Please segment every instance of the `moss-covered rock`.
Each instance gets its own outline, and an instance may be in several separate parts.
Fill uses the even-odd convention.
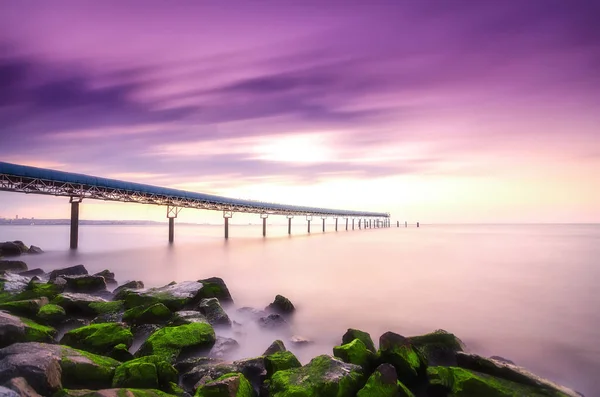
[[[186,310],[182,311],[178,311],[174,313],[170,321],[169,325],[180,325],[194,323],[194,322],[199,323],[209,323],[204,315],[198,311]]]
[[[52,304],[48,304],[41,307],[37,313],[37,317],[42,323],[49,324],[57,324],[62,322],[67,319],[66,313],[64,309],[60,306]]]
[[[199,282],[202,283],[202,287],[199,292],[197,296],[198,299],[209,298],[217,298],[221,304],[229,304],[234,302],[229,291],[223,279],[216,277],[199,280]]]
[[[66,280],[66,290],[69,291],[76,292],[89,293],[101,291],[105,291],[107,287],[106,281],[104,277],[95,275],[76,275],[72,276],[66,276],[62,277]]]
[[[123,321],[132,324],[160,324],[168,322],[171,319],[172,315],[171,311],[162,303],[158,303],[148,306],[139,306],[126,310],[123,315]]]
[[[62,382],[64,387],[69,388],[87,388],[98,389],[111,387],[112,381],[116,367],[121,363],[111,358],[72,348],[76,354],[72,354],[70,350],[63,350],[63,355],[60,363],[62,371]]]
[[[56,269],[50,272],[49,277],[50,280],[54,280],[59,277],[64,276],[68,276],[87,275],[88,273],[87,269],[83,265],[79,264],[81,265],[77,265],[64,268]]]
[[[475,396],[498,397],[526,396],[531,397],[566,397],[570,395],[555,390],[551,390],[529,386],[494,377],[484,374],[456,367],[428,367],[427,372],[429,380],[428,394],[434,396],[468,397]]]
[[[16,298],[21,300],[32,299],[38,299],[42,297],[46,297],[50,300],[54,299],[58,295],[63,292],[64,286],[59,285],[52,283],[40,283],[32,281],[29,282],[24,291],[18,294]]]
[[[269,378],[278,371],[301,367],[302,366],[298,359],[292,352],[286,351],[282,351],[269,355],[264,358],[265,368],[267,372],[267,377]]]
[[[231,326],[231,321],[228,316],[219,303],[218,298],[210,298],[206,299],[202,299],[199,304],[197,309],[205,316],[210,324],[214,326]]]
[[[89,302],[88,308],[95,312],[96,315],[113,314],[121,312],[124,310],[124,301],[118,301],[96,302]]]
[[[157,355],[171,362],[175,361],[180,354],[185,351],[200,349],[210,349],[216,340],[215,333],[211,325],[203,323],[193,323],[182,325],[162,328],[154,332],[142,345],[135,356]]]
[[[270,311],[281,314],[290,314],[294,312],[295,308],[291,301],[287,298],[281,295],[276,295],[275,300],[264,309]]]
[[[116,368],[115,374],[113,380],[113,387],[120,387],[150,389],[160,389],[164,391],[172,391],[171,383],[177,383],[178,379],[178,371],[168,362],[158,356],[151,355],[132,360],[122,364]]]
[[[262,355],[266,356],[279,352],[283,352],[287,351],[287,350],[282,340],[275,340],[266,350]]]
[[[108,356],[112,358],[121,362],[126,362],[134,359],[134,356],[130,353],[128,348],[127,345],[123,344],[119,344],[115,346],[114,347]]]
[[[14,260],[0,260],[0,271],[17,272],[21,273],[19,272],[27,271],[28,267],[26,263],[22,261]]]
[[[373,373],[369,378],[365,386],[358,392],[357,397],[414,397],[412,393],[401,384],[397,379],[395,368],[389,364],[381,364]]]
[[[144,283],[141,281],[129,281],[124,284],[116,288],[113,292],[113,294],[118,295],[122,290],[127,289],[136,290],[145,288],[144,287]]]
[[[93,390],[83,389],[78,390],[64,389],[52,396],[54,397],[176,397],[176,395],[166,393],[159,390],[149,389],[112,388],[114,389]]]
[[[342,338],[342,344],[346,344],[351,342],[355,339],[361,340],[365,345],[370,352],[376,353],[377,351],[374,345],[374,343],[369,333],[356,329],[349,328]]]
[[[316,357],[303,367],[276,372],[271,378],[269,389],[271,397],[313,397],[317,396],[324,397],[354,397],[362,385],[363,377],[361,367],[351,364],[346,363],[327,355],[322,355]]]
[[[172,311],[182,310],[188,304],[199,301],[198,295],[203,286],[201,283],[193,281],[188,281],[184,282],[172,284],[163,287],[140,290],[122,289],[115,297],[115,299],[124,300],[126,309],[132,308],[138,306],[147,306],[158,303],[162,303]]]
[[[255,393],[249,381],[240,373],[231,373],[222,376],[217,379],[207,383],[197,389],[195,397],[254,397]]]
[[[410,387],[419,381],[425,378],[426,374],[426,360],[421,352],[410,344],[407,338],[392,332],[387,332],[380,337],[380,344],[379,357],[381,363],[389,363],[395,367],[399,381]]]
[[[103,323],[85,326],[71,330],[65,334],[61,340],[61,343],[75,348],[98,354],[109,354],[118,344],[123,344],[129,347],[133,341],[133,335],[128,327],[123,324],[117,323]]]
[[[90,305],[94,303],[99,303],[106,304],[108,301],[100,297],[81,293],[61,293],[51,302],[64,308],[68,315],[77,315],[93,317],[97,315],[97,305],[96,309]]]
[[[36,315],[39,310],[45,305],[49,303],[48,298],[44,297],[37,299],[32,299],[0,303],[0,310],[4,310],[16,315],[32,317]]]
[[[43,342],[52,343],[56,334],[56,330],[53,328],[39,324],[26,318],[18,317],[3,311],[0,311],[0,348],[19,342]]]
[[[456,352],[463,351],[464,345],[460,339],[453,334],[443,330],[437,330],[433,332],[423,335],[411,337],[407,338],[410,343],[422,352],[427,359],[429,365],[434,366],[442,365],[445,366],[451,366],[456,365],[456,360],[455,356]]]
[[[368,373],[374,365],[376,357],[375,354],[370,351],[360,339],[354,339],[352,342],[344,344],[340,346],[335,346],[333,349],[333,355],[345,362],[361,366]]]
[[[30,277],[25,277],[15,273],[9,272],[0,272],[0,282],[2,285],[2,290],[6,293],[14,294],[19,294],[26,289],[30,281]],[[30,299],[28,298],[22,298],[18,295],[16,297],[9,300],[19,300]]]

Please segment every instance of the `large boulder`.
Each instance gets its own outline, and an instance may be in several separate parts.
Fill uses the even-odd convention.
[[[371,375],[367,381],[366,385],[357,393],[357,397],[415,397],[405,386],[398,382],[395,368],[392,365],[384,363],[379,366]]]
[[[264,395],[267,390],[262,391],[261,389],[264,385],[267,378],[267,373],[265,365],[265,360],[263,356],[248,358],[234,361],[233,363],[236,368],[236,372],[242,373],[250,382],[259,394]]]
[[[267,376],[269,378],[275,373],[279,371],[284,370],[295,368],[298,368],[302,366],[298,359],[292,352],[286,351],[280,351],[267,356],[264,359]]]
[[[253,388],[248,380],[240,373],[231,373],[222,376],[199,387],[194,397],[254,397],[255,393]]]
[[[551,391],[545,389],[513,382],[481,373],[457,367],[441,367],[429,367],[427,370],[429,381],[427,392],[429,396],[454,397],[463,397],[480,396],[493,397],[516,396],[541,397],[563,397],[574,396],[581,397],[577,394],[567,394],[560,391]]]
[[[197,309],[205,316],[210,324],[214,326],[226,326],[230,327],[232,323],[228,316],[219,303],[218,298],[209,298],[207,299],[202,299],[198,305]]]
[[[74,266],[53,270],[49,275],[49,279],[54,281],[57,277],[72,276],[85,275],[89,274],[87,270],[82,264]]]
[[[238,371],[237,366],[230,363],[225,363],[219,360],[203,357],[186,360],[176,364],[176,368],[182,373],[181,378],[181,384],[185,390],[193,394],[196,389],[201,385],[217,379],[222,376],[229,373]]]
[[[62,277],[66,280],[66,290],[71,292],[92,293],[106,290],[107,286],[106,282],[104,277],[100,276],[92,275],[77,275],[75,276],[66,276]]]
[[[0,243],[0,255],[3,256],[7,257],[12,256],[18,256],[27,251],[27,249],[23,250],[21,246],[15,242],[2,242],[4,243]]]
[[[361,366],[366,372],[370,372],[375,363],[376,358],[375,354],[370,351],[360,339],[354,339],[352,342],[344,344],[340,346],[335,346],[333,349],[333,355],[345,362]]]
[[[185,282],[170,284],[163,287],[140,290],[122,289],[115,297],[115,299],[124,300],[126,308],[130,308],[158,303],[162,303],[172,311],[177,311],[182,309],[187,305],[200,300],[198,296],[204,284],[194,281],[187,281]]]
[[[222,278],[216,277],[213,277],[205,279],[199,280],[199,281],[203,286],[199,292],[198,298],[217,298],[221,304],[229,304],[234,302],[229,291],[225,283]]]
[[[39,268],[35,268],[33,269],[22,271],[18,271],[19,275],[27,277],[40,276],[46,275],[43,269]]]
[[[48,300],[45,296],[39,299],[35,299],[23,300],[0,303],[0,309],[11,313],[17,315],[31,317],[35,316],[42,306],[48,304]]]
[[[186,310],[178,311],[174,313],[169,325],[180,325],[194,323],[208,323],[208,321],[204,315],[198,311]]]
[[[157,355],[170,362],[174,362],[183,353],[200,350],[208,350],[214,345],[216,338],[214,330],[210,324],[200,323],[184,324],[186,325],[164,327],[152,333],[142,345],[136,354],[137,357],[149,355]]]
[[[10,260],[0,260],[0,271],[16,272],[20,273],[28,270],[28,267],[26,263],[22,261]]]
[[[426,360],[422,353],[411,344],[408,339],[398,334],[391,332],[386,332],[380,337],[379,348],[380,346],[379,355],[381,363],[387,363],[393,365],[396,369],[398,380],[404,384],[410,387],[426,377]]]
[[[540,391],[546,390],[549,395],[561,395],[555,393],[561,393],[568,396],[578,397],[580,394],[572,390],[540,377],[528,371],[509,362],[496,359],[482,357],[474,354],[470,354],[462,352],[456,352],[456,361],[458,366],[469,370],[503,379],[524,385],[531,386]]]
[[[295,310],[295,308],[291,301],[285,297],[281,295],[276,295],[275,300],[264,309],[270,311],[284,315],[293,313]]]
[[[168,362],[158,356],[151,355],[132,360],[122,364],[116,368],[115,375],[113,379],[113,387],[126,388],[158,389],[168,391],[172,390],[172,383],[176,384],[178,381],[178,371]]]
[[[306,365],[300,368],[296,368],[275,372],[271,378],[269,389],[271,397],[285,397],[293,395],[295,397],[307,397],[320,396],[327,397],[331,396],[340,397],[354,397],[362,385],[363,379],[363,374],[360,367],[352,364],[345,363],[328,355],[322,355],[314,358]]]
[[[275,340],[266,350],[262,355],[266,356],[279,352],[283,352],[287,351],[287,350],[282,340]]]
[[[92,311],[97,315],[110,315],[115,314],[122,313],[124,309],[124,301],[106,301],[104,302],[93,302],[89,303],[88,308]]]
[[[171,311],[162,303],[158,303],[148,306],[139,306],[126,310],[123,314],[123,321],[128,323],[137,325],[142,324],[160,324],[168,322],[171,319],[172,315]]]
[[[54,342],[54,338],[56,334],[56,330],[53,328],[38,324],[28,319],[18,317],[3,311],[0,311],[0,347],[4,347],[19,342]]]
[[[27,251],[28,254],[41,254],[45,252],[39,247],[32,245],[31,245]]]
[[[456,360],[455,356],[457,352],[463,351],[464,345],[462,341],[457,337],[455,335],[443,330],[438,330],[431,333],[407,338],[412,345],[421,351],[428,361],[428,365],[435,366],[452,366],[456,365]]]
[[[96,303],[104,304],[108,302],[108,301],[100,297],[81,293],[61,293],[52,302],[63,307],[68,314],[73,315],[94,316],[98,314],[98,310],[91,304],[98,304]]]
[[[2,291],[13,294],[18,294],[25,290],[30,282],[30,278],[22,276],[18,274],[10,272],[0,272],[0,286]],[[17,295],[16,299],[28,299],[26,298],[20,298]]]
[[[365,345],[370,352],[376,353],[377,351],[374,345],[374,343],[369,333],[360,330],[349,328],[342,338],[342,344],[346,344],[351,342],[356,339],[361,340]]]
[[[209,357],[218,358],[224,358],[231,355],[234,352],[240,347],[239,343],[234,339],[225,337],[217,336],[215,343],[208,354]]]
[[[130,289],[134,290],[143,289],[145,284],[141,281],[129,281],[116,288],[113,292],[113,294],[117,294],[121,291],[125,289]]]
[[[53,283],[41,283],[33,281],[30,281],[26,286],[17,296],[17,298],[22,300],[29,299],[38,299],[42,297],[45,297],[49,299],[53,299],[57,296],[64,291],[64,285],[57,284]]]
[[[23,377],[40,395],[49,396],[63,388],[87,388],[98,389],[111,387],[112,380],[115,369],[120,363],[115,360],[63,346],[40,343],[16,343],[0,350],[0,384],[16,377]]]
[[[94,274],[94,276],[100,276],[104,278],[106,283],[109,284],[116,284],[115,275],[115,274],[107,269],[106,269],[102,271]]]
[[[128,327],[120,323],[100,323],[81,327],[68,331],[62,338],[60,342],[68,346],[98,354],[107,355],[119,344],[123,344],[129,347],[133,341],[133,335]]]
[[[60,306],[52,304],[48,304],[41,307],[37,313],[37,317],[42,323],[46,324],[55,325],[60,323],[66,320],[67,316],[65,310]]]
[[[34,390],[28,383],[26,379],[22,377],[17,377],[10,380],[4,384],[4,387],[16,393],[14,397],[43,397]],[[0,390],[0,396],[5,397],[12,396],[9,394],[2,394],[1,389]]]

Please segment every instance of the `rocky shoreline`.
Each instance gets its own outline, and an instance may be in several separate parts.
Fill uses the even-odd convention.
[[[26,262],[0,258],[0,396],[49,396],[54,397],[111,396],[286,397],[394,397],[541,396],[550,397],[583,396],[576,392],[538,377],[502,358],[487,358],[468,353],[459,337],[442,330],[408,338],[390,331],[381,335],[377,347],[368,333],[349,328],[329,355],[316,356],[304,366],[281,340],[274,340],[261,356],[232,361],[225,358],[240,345],[236,340],[222,336],[222,330],[243,329],[247,324],[232,321],[226,311],[232,309],[233,299],[224,281],[218,277],[169,284],[156,288],[144,288],[143,281],[130,281],[118,286],[114,273],[108,270],[91,275],[82,264],[46,272],[40,269],[28,269]],[[288,320],[294,315],[295,307],[288,299],[278,294],[274,301],[262,310],[250,308],[237,309],[264,331],[289,327]],[[41,253],[41,249],[28,247],[21,242],[0,243],[0,255],[19,255],[23,253]],[[299,344],[308,342],[298,338],[292,341]]]

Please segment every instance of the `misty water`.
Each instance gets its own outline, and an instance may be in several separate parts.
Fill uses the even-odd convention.
[[[390,330],[406,336],[442,329],[455,333],[466,343],[469,352],[505,357],[543,376],[592,396],[600,394],[600,295],[596,290],[600,277],[600,225],[493,225],[433,226],[345,231],[343,224],[336,234],[331,224],[323,235],[317,222],[310,236],[296,224],[293,237],[288,237],[286,226],[268,225],[268,238],[262,239],[260,226],[230,226],[230,240],[224,241],[222,226],[177,226],[174,245],[167,244],[167,226],[80,226],[80,250],[71,253],[67,248],[69,235],[68,226],[0,226],[0,241],[19,239],[47,250],[44,255],[23,257],[30,269],[40,267],[46,270],[82,263],[91,272],[109,269],[115,272],[118,281],[141,280],[148,286],[160,286],[173,281],[195,280],[213,276],[223,277],[236,303],[226,310],[233,319],[244,323],[243,334],[218,329],[217,334],[234,337],[242,346],[231,359],[260,355],[276,337],[288,341],[289,335],[260,331],[236,312],[236,308],[247,306],[263,309],[278,293],[288,297],[298,309],[292,321],[293,333],[315,342],[304,347],[285,343],[304,363],[319,353],[330,353],[348,327],[359,328],[370,332],[376,342],[382,332]]]

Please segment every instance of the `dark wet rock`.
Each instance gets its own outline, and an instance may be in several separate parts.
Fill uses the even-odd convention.
[[[39,309],[37,313],[37,317],[40,321],[40,322],[45,324],[56,325],[65,321],[67,316],[65,310],[60,306],[52,304],[48,304],[43,306]]]
[[[211,349],[208,355],[209,357],[218,358],[224,358],[228,356],[233,352],[238,349],[240,345],[235,339],[218,336],[217,335],[215,343]]]
[[[134,355],[130,353],[127,345],[123,344],[119,344],[115,346],[114,347],[108,355],[110,357],[118,361],[123,362],[129,361],[134,359]]]
[[[267,372],[267,378],[270,378],[275,372],[294,368],[298,368],[302,366],[298,359],[292,352],[286,351],[281,351],[264,357],[265,368]]]
[[[228,316],[219,303],[218,298],[210,298],[206,299],[202,299],[198,305],[197,308],[207,319],[210,324],[214,326],[231,326],[231,321]]]
[[[61,293],[54,299],[53,303],[57,304],[64,308],[69,315],[73,315],[94,316],[98,314],[98,311],[94,307],[93,303],[107,303],[108,301],[102,298],[88,294],[78,293]]]
[[[342,338],[342,344],[346,344],[351,342],[355,339],[361,340],[365,345],[370,352],[376,353],[377,351],[375,347],[374,343],[369,333],[360,330],[349,328]]]
[[[209,382],[199,387],[195,395],[197,397],[254,397],[255,393],[251,385],[244,375],[239,373],[230,373]]]
[[[49,279],[53,280],[60,276],[69,276],[88,275],[88,271],[82,264],[74,266],[54,270],[50,272]]]
[[[9,272],[0,272],[0,283],[4,292],[19,293],[25,290],[30,282],[30,278],[19,275],[15,273]]]
[[[100,301],[98,302],[93,302],[89,303],[88,308],[98,315],[113,314],[119,314],[123,313],[124,309],[124,301]]]
[[[129,281],[116,288],[113,292],[113,294],[117,294],[121,291],[125,289],[130,289],[134,290],[143,289],[145,284],[141,281]]]
[[[196,389],[198,384],[204,379],[205,383],[209,381],[214,380],[228,373],[237,372],[237,368],[235,365],[228,363],[224,363],[215,359],[201,358],[196,361],[196,365],[184,371],[184,369],[179,369],[178,365],[175,366],[182,374],[180,380],[181,384],[186,391],[193,393]]]
[[[568,396],[578,396],[578,393],[567,388],[533,374],[525,369],[509,363],[489,358],[482,357],[474,354],[470,354],[462,352],[456,352],[456,359],[457,365],[462,368],[480,373],[489,375],[509,381],[524,385],[531,386],[540,390],[545,390],[549,393],[563,393]]]
[[[322,355],[314,358],[306,365],[300,368],[295,368],[277,372],[272,376],[269,388],[270,396],[275,397],[282,397],[291,395],[306,396],[333,396],[346,397],[355,396],[363,382],[363,374],[360,367],[352,364],[348,364],[327,355]]]
[[[516,363],[510,360],[500,356],[491,356],[490,359],[491,359],[505,363],[513,365],[516,365]]]
[[[0,347],[4,347],[15,343],[24,342],[53,342],[56,334],[56,329],[38,324],[28,319],[16,316],[0,310]]]
[[[258,309],[250,307],[243,307],[236,310],[236,312],[240,314],[246,318],[246,319],[257,320],[262,317],[264,317],[268,315],[268,313],[263,310]]]
[[[115,299],[124,300],[126,308],[132,308],[138,306],[149,305],[157,303],[161,303],[168,307],[171,311],[175,311],[182,310],[187,305],[198,301],[197,296],[203,285],[201,283],[193,281],[188,281],[162,287],[139,290],[124,289],[115,295]]]
[[[178,311],[174,313],[170,323],[170,325],[180,325],[194,323],[208,323],[207,318],[203,314],[198,311],[185,310],[183,311]]]
[[[157,355],[170,362],[175,362],[180,355],[199,350],[208,350],[214,345],[216,338],[214,330],[210,324],[199,323],[184,324],[186,325],[164,327],[151,334],[136,353],[136,357],[151,355]]]
[[[287,351],[287,350],[282,340],[275,340],[267,349],[262,355],[267,356],[278,352],[282,352]]]
[[[40,395],[49,396],[62,388],[86,388],[98,389],[110,387],[115,369],[120,363],[115,360],[63,346],[40,343],[17,343],[0,350],[0,382],[5,382],[16,377],[23,377]]]
[[[398,334],[391,332],[386,332],[380,338],[379,344],[380,348],[379,353],[381,363],[388,363],[394,366],[397,372],[398,380],[404,384],[410,387],[420,380],[426,378],[426,359],[420,351],[412,345],[408,339]]]
[[[85,389],[77,390],[65,389],[52,397],[175,397],[175,395],[165,393],[159,390],[151,389],[118,388],[110,388],[112,389],[93,390]],[[180,395],[184,397],[190,397],[185,395]]]
[[[281,295],[276,295],[275,300],[264,309],[267,311],[286,315],[291,314],[295,311],[295,308],[291,301],[285,297]]]
[[[115,275],[114,273],[106,269],[100,272],[94,274],[94,276],[100,276],[104,278],[106,283],[109,284],[116,284]]]
[[[36,282],[32,280],[26,286],[22,291],[18,294],[17,299],[23,300],[28,299],[38,299],[42,297],[46,297],[51,300],[53,299],[64,290],[64,286],[57,285],[52,283],[44,283]]]
[[[368,379],[366,385],[357,393],[357,397],[398,397],[399,387],[395,368],[389,364],[381,364],[371,375]]]
[[[62,338],[60,343],[77,349],[88,351],[92,353],[103,355],[108,355],[118,344],[123,344],[129,347],[133,341],[133,335],[130,330],[125,324],[119,323],[102,323],[100,324],[94,324],[81,327],[68,331]]]
[[[17,377],[10,380],[4,384],[4,387],[11,390],[16,393],[15,396],[22,397],[43,397],[35,391],[29,384],[25,378],[21,377]],[[10,394],[2,394],[0,389],[0,396],[10,396]]]
[[[28,267],[26,263],[22,261],[12,260],[0,260],[0,271],[15,272],[16,272],[20,273],[28,270]]]
[[[107,286],[104,277],[100,276],[90,275],[78,275],[76,276],[62,276],[66,281],[66,290],[70,292],[92,293],[106,290]]]
[[[12,256],[18,256],[27,251],[27,249],[23,250],[22,251],[22,247],[18,244],[14,242],[2,242],[4,243],[0,243],[0,255],[3,256],[7,257]]]
[[[287,322],[281,315],[277,314],[270,314],[266,316],[260,317],[257,321],[258,325],[262,328],[272,330],[290,330],[290,326]]]
[[[361,366],[365,371],[365,373],[370,373],[375,364],[376,355],[368,349],[360,339],[354,339],[352,342],[344,344],[340,346],[335,346],[333,349],[334,356],[345,362]]]
[[[240,372],[248,379],[255,390],[258,393],[267,378],[267,372],[265,366],[265,360],[263,356],[258,357],[250,358],[234,361],[234,364],[237,368],[236,372]]]
[[[46,273],[41,269],[40,268],[36,268],[34,269],[23,271],[18,272],[19,275],[27,277],[42,276]]]
[[[293,345],[297,347],[300,347],[308,345],[314,343],[313,341],[307,338],[301,336],[295,335],[294,335],[290,337],[289,342]]]
[[[3,386],[0,386],[0,397],[20,397],[20,395],[18,394],[13,390]]]
[[[27,251],[28,254],[41,254],[45,252],[39,247],[32,245],[31,245],[29,249]]]
[[[201,299],[206,298],[217,298],[222,305],[233,303],[233,300],[229,291],[225,283],[222,278],[216,277],[206,278],[198,281],[203,284],[203,286],[199,293],[197,298]]]
[[[15,301],[13,301],[4,303],[0,303],[0,309],[19,316],[34,317],[38,312],[44,305],[48,304],[48,299],[45,297],[41,297],[43,298]]]
[[[170,384],[178,382],[178,372],[171,364],[160,357],[152,355],[135,359],[124,363],[117,367],[113,381],[113,387],[141,388],[142,389],[158,389],[166,391],[170,391]]]
[[[452,366],[456,365],[456,352],[463,351],[464,345],[461,340],[454,335],[443,330],[438,330],[431,333],[423,335],[411,337],[408,338],[409,342],[415,347],[420,350],[427,359],[428,365],[433,366],[443,365],[444,366]]]
[[[162,324],[167,322],[171,319],[172,315],[171,311],[166,306],[161,303],[157,303],[149,306],[139,306],[126,310],[123,315],[123,321],[124,321],[130,324]]]

